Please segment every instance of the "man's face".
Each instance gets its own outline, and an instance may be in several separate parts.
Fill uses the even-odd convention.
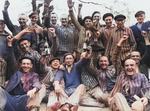
[[[124,68],[127,75],[132,76],[135,74],[136,74],[136,64],[134,60],[130,59],[129,59],[125,61],[125,67]]]
[[[18,17],[18,21],[20,25],[21,26],[25,26],[28,20],[26,15],[21,15]]]
[[[55,14],[51,14],[51,21],[53,25],[56,25],[57,19],[57,15]]]
[[[5,26],[6,25],[2,22],[0,22],[0,32],[4,32]]]
[[[58,69],[60,65],[60,61],[58,60],[53,60],[50,66],[53,68],[51,69]]]
[[[141,14],[136,17],[136,18],[138,22],[139,23],[141,23],[139,24],[143,23],[145,18],[145,14]]]
[[[101,15],[99,13],[96,13],[95,15],[94,13],[93,20],[99,21],[101,19]]]
[[[117,20],[115,21],[117,25],[117,28],[123,28],[124,27],[125,19],[121,20]]]
[[[30,17],[31,23],[33,25],[37,23],[38,19],[38,15],[34,15]]]
[[[30,47],[30,42],[28,40],[24,40],[20,42],[20,47],[23,52],[25,52],[29,51]]]
[[[112,25],[113,18],[110,16],[109,16],[104,19],[104,20],[106,24],[107,27],[113,26]]]
[[[74,59],[72,55],[67,55],[65,58],[65,63],[68,67],[69,66],[73,65]]]
[[[108,58],[106,56],[102,56],[101,58],[100,56],[99,64],[101,69],[103,70],[107,70],[109,63]]]
[[[91,28],[89,27],[93,26],[93,23],[91,19],[86,19],[84,24],[86,28]]]
[[[28,73],[31,71],[29,70],[33,67],[33,63],[32,65],[31,60],[27,59],[23,59],[21,64],[20,65],[20,66],[23,71],[23,73],[29,74]]]
[[[63,14],[61,17],[60,22],[61,20],[62,26],[67,26],[68,24],[68,15]]]
[[[140,63],[141,57],[139,52],[135,51],[131,53],[131,59],[133,59],[136,63],[136,64]]]

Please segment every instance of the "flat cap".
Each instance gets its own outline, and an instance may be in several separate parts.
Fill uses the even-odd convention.
[[[112,13],[107,13],[103,15],[103,19],[104,21],[106,17],[111,16],[113,19],[114,17]]]
[[[33,65],[34,61],[33,58],[32,58],[28,56],[23,56],[20,60],[19,58],[19,62],[22,63],[22,60],[27,59],[29,59]]]
[[[126,16],[125,16],[121,14],[117,15],[116,15],[114,19],[117,20],[122,20],[126,19]]]
[[[145,14],[145,12],[143,11],[138,11],[135,15],[135,17],[139,16],[141,14]]]
[[[60,62],[60,58],[56,57],[55,57],[51,59],[49,63],[50,64],[55,60],[59,60]]]

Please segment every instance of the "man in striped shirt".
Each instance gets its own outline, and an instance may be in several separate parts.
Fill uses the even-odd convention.
[[[121,61],[124,61],[126,56],[130,54],[130,52],[134,51],[136,48],[136,43],[132,30],[129,28],[124,26],[125,21],[126,17],[124,15],[120,14],[120,15],[115,16],[115,18],[114,18],[117,25],[117,27],[111,30],[113,31],[110,32],[109,39],[106,50],[105,49],[105,54],[110,60],[111,62],[111,58],[113,51],[114,53],[114,49],[116,45],[122,37],[123,35],[127,35],[129,36],[128,40],[123,43],[122,49],[120,57]]]
[[[119,69],[122,70],[122,71],[118,77],[117,76],[116,84],[114,88],[110,94],[110,97],[112,97],[108,99],[110,108],[114,111],[115,110],[131,111],[134,110],[141,109],[141,111],[143,111],[144,107],[148,104],[149,95],[148,91],[150,91],[150,85],[148,82],[148,80],[144,74],[137,72],[137,68],[136,61],[135,61],[132,59],[127,59],[125,62],[124,69],[122,68]],[[114,51],[114,55],[115,53],[116,57],[121,55],[120,51],[123,45],[123,43],[127,41],[129,36],[123,36],[119,42],[118,43]],[[120,66],[121,66],[121,61],[119,64],[119,59],[117,65]],[[141,98],[138,98],[134,95],[136,95]],[[145,92],[142,91],[145,90]]]

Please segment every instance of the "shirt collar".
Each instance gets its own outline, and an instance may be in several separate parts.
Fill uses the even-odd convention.
[[[111,24],[113,25],[109,27],[105,26],[105,29],[114,28],[115,26],[115,24]]]
[[[118,31],[122,31],[120,30],[125,31],[125,27],[121,28],[117,28],[116,26],[116,33]]]

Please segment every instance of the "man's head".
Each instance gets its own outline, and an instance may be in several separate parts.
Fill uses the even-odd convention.
[[[49,63],[53,70],[54,69],[58,69],[60,65],[60,58],[56,58],[56,57],[52,59]]]
[[[132,59],[127,59],[125,62],[124,69],[126,74],[130,76],[132,76],[136,74],[136,62]]]
[[[26,26],[28,19],[27,15],[23,13],[19,14],[18,19],[18,23],[19,21],[20,26]]]
[[[100,69],[105,70],[109,69],[108,68],[109,62],[107,57],[105,56],[101,56],[99,59],[98,64],[100,67]]]
[[[114,18],[117,25],[117,28],[123,28],[124,26],[125,21],[126,17],[124,15],[120,14],[120,15],[115,16],[115,18]]]
[[[1,20],[0,18],[0,33],[3,33],[5,28],[5,24],[4,20]]]
[[[64,60],[66,65],[68,66],[72,66],[74,62],[74,57],[72,53],[66,53],[64,56]]]
[[[130,58],[134,60],[136,63],[137,64],[139,64],[141,59],[141,56],[139,52],[138,51],[134,51],[132,52],[131,53]]]
[[[68,15],[64,14],[63,14],[60,19],[60,20],[62,24],[62,26],[67,26],[68,24],[69,18],[68,20]]]
[[[56,25],[58,18],[57,14],[53,12],[52,14],[51,12],[51,21],[53,25]]]
[[[84,26],[87,28],[91,28],[89,27],[93,26],[93,21],[92,17],[88,16],[86,16],[83,20]]]
[[[96,11],[94,13],[93,11],[92,18],[94,20],[99,21],[101,19],[101,15],[100,12]]]
[[[37,23],[38,19],[39,15],[38,17],[38,12],[32,12],[29,16],[29,17],[31,21],[32,26],[33,25]]]
[[[33,66],[33,59],[29,57],[22,57],[19,62],[20,62],[20,67],[23,72],[24,73],[28,74]]]
[[[111,27],[112,26],[112,22],[114,18],[113,14],[109,13],[107,13],[103,15],[103,19],[105,22],[107,27]]]
[[[143,11],[138,11],[135,15],[135,17],[140,25],[141,24],[144,22],[145,16],[145,12]]]
[[[26,52],[30,50],[30,42],[27,38],[23,38],[18,41],[20,42],[18,42],[20,47],[23,52]]]

